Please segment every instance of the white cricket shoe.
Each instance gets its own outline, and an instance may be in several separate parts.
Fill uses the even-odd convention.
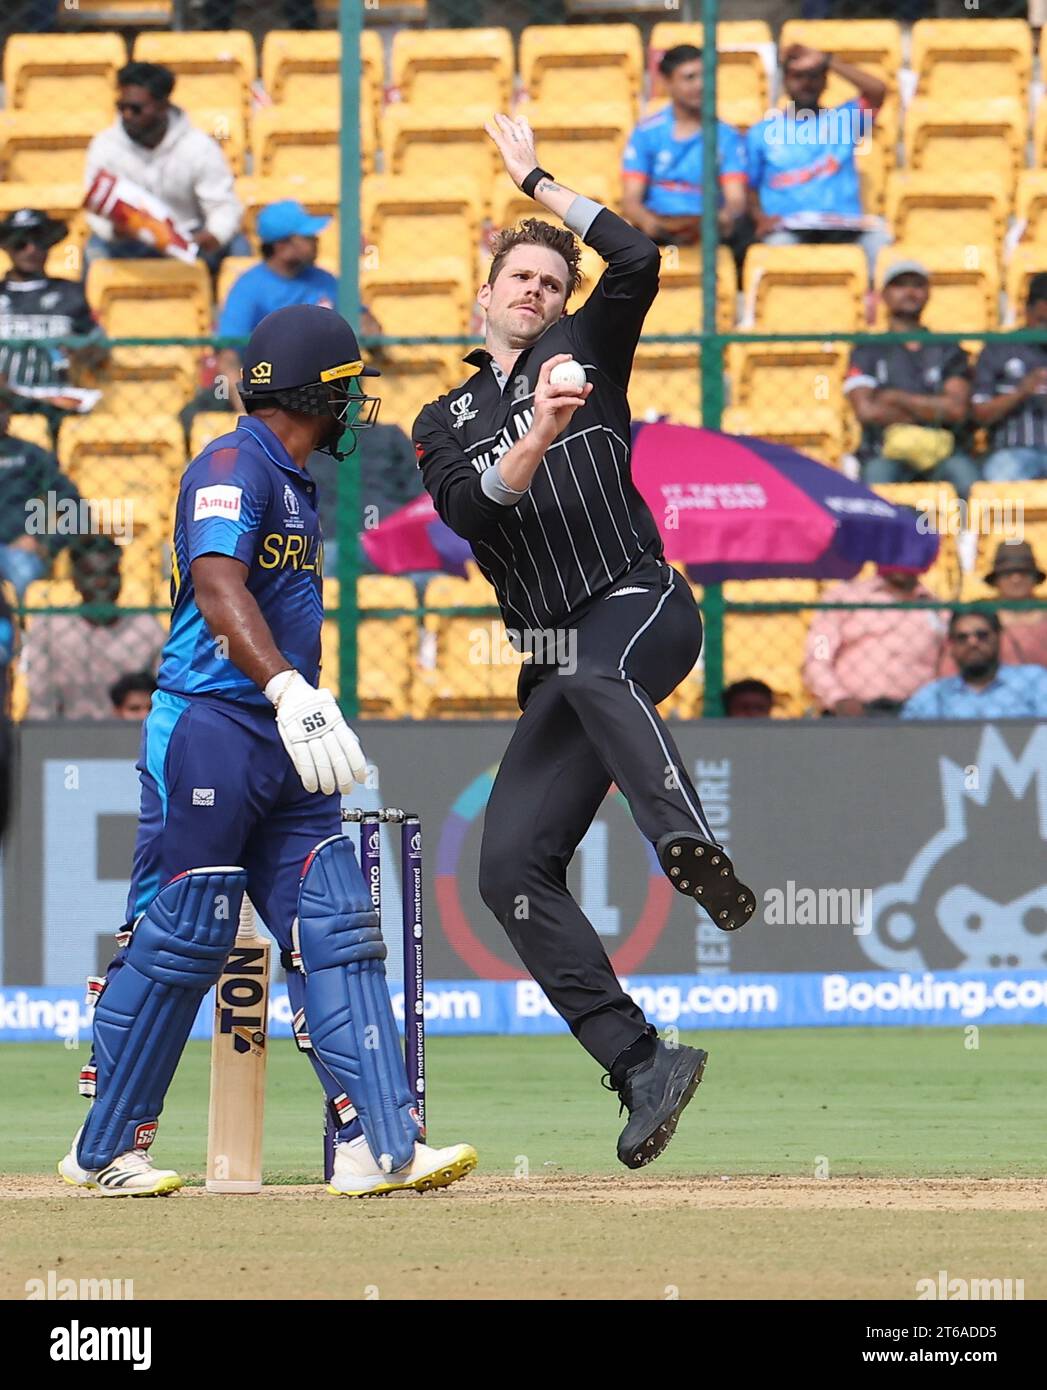
[[[334,1172],[326,1190],[335,1195],[360,1196],[377,1195],[410,1190],[420,1192],[445,1187],[465,1176],[477,1166],[478,1156],[472,1145],[462,1144],[436,1149],[420,1142],[416,1142],[414,1157],[410,1163],[391,1173],[383,1172],[373,1158],[364,1136],[337,1144],[335,1150]]]
[[[58,1163],[58,1173],[66,1183],[95,1190],[103,1197],[140,1197],[166,1195],[182,1187],[182,1179],[176,1171],[156,1169],[148,1153],[144,1150],[134,1149],[116,1157],[103,1169],[96,1171],[85,1170],[78,1162],[77,1149],[82,1128],[77,1131],[70,1152]]]

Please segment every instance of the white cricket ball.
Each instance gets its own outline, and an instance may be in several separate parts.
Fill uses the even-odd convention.
[[[585,371],[581,364],[572,359],[558,364],[552,368],[549,378],[550,385],[563,386],[570,386],[580,390],[586,383],[587,379]]]

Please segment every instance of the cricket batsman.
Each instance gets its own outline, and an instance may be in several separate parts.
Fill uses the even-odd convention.
[[[386,949],[351,842],[341,834],[340,795],[365,779],[366,761],[331,692],[319,689],[323,545],[314,483],[305,464],[317,448],[343,460],[339,441],[374,422],[380,401],[362,391],[361,378],[379,374],[364,365],[353,329],[332,309],[298,304],[273,312],[258,325],[246,348],[240,392],[247,415],[189,464],[182,480],[175,515],[171,627],[140,749],[141,811],[122,946],[96,990],[92,1061],[81,1071],[81,1091],[94,1099],[59,1173],[66,1181],[110,1197],[159,1195],[182,1186],[177,1172],[155,1168],[149,1153],[166,1093],[203,996],[216,981],[232,946],[245,891],[277,939],[287,979],[297,1044],[310,1055],[337,1124],[332,1193],[356,1196],[447,1186],[474,1168],[477,1154],[468,1144],[433,1150],[422,1142],[384,975]]]
[[[486,316],[485,345],[466,356],[475,372],[463,385],[424,407],[412,431],[423,479],[442,519],[472,546],[477,563],[494,588],[507,631],[527,651],[529,634],[540,634],[543,647],[520,669],[521,712],[486,807],[479,871],[480,890],[524,963],[584,1048],[602,1065],[629,1118],[618,1142],[618,1158],[638,1169],[662,1153],[704,1073],[705,1051],[663,1042],[618,981],[596,932],[566,888],[567,866],[614,782],[675,889],[698,900],[719,928],[734,931],[753,915],[755,899],[712,834],[675,743],[656,708],[693,668],[701,647],[702,621],[688,585],[665,561],[657,527],[631,479],[628,385],[636,343],[658,287],[660,255],[654,242],[606,208],[566,188],[539,166],[529,123],[499,115],[485,125],[516,185],[566,225],[530,219],[496,237],[488,278],[477,296]],[[578,236],[608,264],[586,304],[570,315],[565,306],[579,283]]]

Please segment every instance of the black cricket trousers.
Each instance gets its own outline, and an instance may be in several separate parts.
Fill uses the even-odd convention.
[[[687,582],[663,561],[648,556],[563,634],[557,663],[523,667],[520,691],[523,710],[501,764],[486,808],[478,883],[483,899],[501,923],[521,959],[586,1050],[606,1068],[647,1029],[644,1013],[622,990],[599,937],[565,886],[569,862],[595,817],[613,781],[625,797],[641,834],[653,843],[668,831],[691,830],[713,840],[696,792],[669,731],[656,709],[693,667],[701,650],[702,621]]]

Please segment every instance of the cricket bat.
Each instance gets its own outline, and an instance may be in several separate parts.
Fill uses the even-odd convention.
[[[244,895],[235,943],[216,986],[212,1048],[206,1189],[213,1193],[259,1193],[262,1185],[262,1151],[265,1077],[267,1049],[267,1019],[270,967],[270,942],[257,933],[253,906]]]

